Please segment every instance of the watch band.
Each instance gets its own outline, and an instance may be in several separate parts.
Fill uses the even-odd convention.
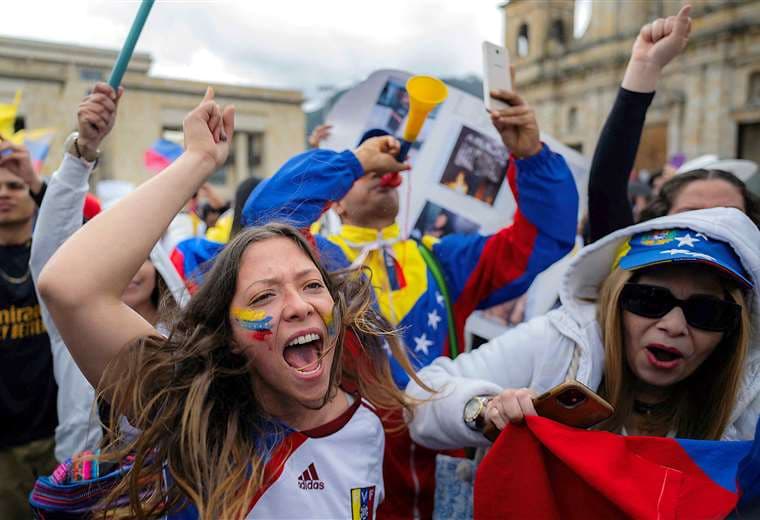
[[[93,158],[86,157],[82,152],[78,141],[79,133],[75,131],[70,134],[66,139],[64,143],[64,149],[69,153],[85,161],[92,163],[97,163],[100,155],[100,151],[99,149],[95,151],[95,157]]]

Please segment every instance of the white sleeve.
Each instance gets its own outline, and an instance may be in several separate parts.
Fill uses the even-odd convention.
[[[411,438],[416,442],[431,449],[456,449],[464,447],[487,446],[491,443],[478,432],[472,430],[464,423],[463,414],[466,403],[474,396],[499,394],[505,388],[533,387],[535,368],[554,368],[545,366],[547,358],[556,356],[563,339],[544,315],[516,327],[469,353],[461,354],[454,360],[440,356],[430,365],[420,370],[417,375],[429,387],[438,393],[432,395],[413,381],[408,384],[406,391],[410,396],[423,402],[415,407],[414,413],[409,425]],[[558,365],[557,372],[562,370]]]
[[[84,449],[96,447],[101,435],[99,422],[94,405],[94,389],[84,377],[68,351],[42,299],[38,297],[42,318],[50,339],[55,379],[58,386],[57,408],[59,423],[56,429],[55,457],[61,461]],[[62,244],[82,226],[84,200],[88,189],[88,179],[94,165],[65,153],[62,163],[49,182],[37,219],[33,235],[30,262],[30,267],[35,285],[44,266]]]

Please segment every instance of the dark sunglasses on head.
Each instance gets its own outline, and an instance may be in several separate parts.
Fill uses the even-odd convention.
[[[677,306],[681,308],[688,324],[701,330],[720,332],[730,330],[738,324],[741,311],[741,306],[731,301],[708,295],[694,295],[685,300],[677,299],[667,288],[643,284],[629,283],[624,286],[620,296],[620,304],[623,309],[637,315],[649,318],[661,318]]]

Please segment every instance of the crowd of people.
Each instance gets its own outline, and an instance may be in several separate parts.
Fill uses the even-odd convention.
[[[401,143],[383,131],[368,131],[351,151],[318,149],[329,128],[320,128],[309,142],[314,148],[290,159],[266,181],[244,180],[231,207],[209,188],[206,181],[227,159],[235,126],[234,107],[218,105],[211,88],[184,120],[184,153],[167,168],[103,211],[88,192],[100,145],[117,122],[120,100],[129,93],[98,82],[77,108],[78,132],[68,141],[60,166],[48,181],[39,178],[24,147],[0,140],[0,331],[2,335],[0,395],[0,517],[273,518],[432,518],[436,495],[436,459],[441,454],[472,459],[472,448],[490,447],[494,433],[537,413],[534,398],[566,381],[580,382],[612,405],[614,413],[593,428],[618,434],[710,440],[753,439],[760,408],[760,229],[760,205],[741,180],[726,171],[701,169],[670,177],[639,212],[630,201],[628,184],[646,115],[663,68],[685,48],[691,28],[688,5],[676,15],[647,24],[638,35],[621,86],[594,153],[589,180],[586,246],[576,253],[559,286],[559,307],[464,353],[464,323],[473,311],[501,306],[511,314],[537,275],[573,251],[578,231],[579,194],[565,159],[542,142],[534,110],[517,91],[491,92],[508,107],[491,113],[491,121],[510,155],[506,174],[517,205],[511,224],[491,235],[457,234],[411,240],[400,229],[398,183],[388,182],[388,175],[411,169],[397,158]],[[167,241],[183,211],[200,196],[206,204],[196,204],[206,235]],[[314,225],[330,207],[341,219],[338,229],[318,234]]]

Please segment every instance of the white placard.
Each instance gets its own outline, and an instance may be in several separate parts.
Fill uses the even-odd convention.
[[[430,114],[409,156],[413,170],[402,175],[403,182],[400,188],[400,209],[398,221],[405,236],[412,234],[417,223],[429,231],[436,221],[448,231],[478,231],[486,234],[495,232],[511,222],[516,204],[504,176],[507,152],[487,113],[482,99],[448,85],[448,96],[445,102]],[[402,134],[408,109],[408,100],[404,86],[410,74],[402,71],[381,70],[373,73],[363,82],[345,93],[336,103],[326,117],[326,123],[333,125],[332,135],[321,144],[323,148],[338,150],[355,148],[364,131],[378,127],[398,137]],[[588,159],[543,132],[542,140],[554,150],[564,156],[573,173],[581,198],[581,215],[585,210],[586,193],[589,165]]]

